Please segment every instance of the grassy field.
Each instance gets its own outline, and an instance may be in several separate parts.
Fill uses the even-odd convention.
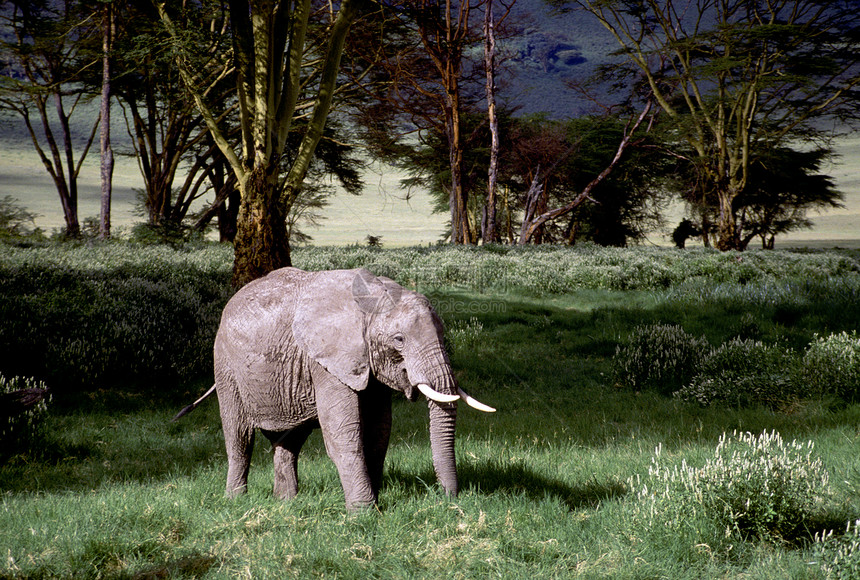
[[[359,248],[300,250],[295,264],[310,269],[364,266],[427,292],[445,321],[453,363],[464,388],[500,410],[491,416],[463,407],[458,424],[457,452],[462,492],[455,500],[440,495],[431,466],[425,405],[395,399],[393,436],[378,511],[346,515],[337,474],[316,432],[301,453],[299,498],[285,504],[271,498],[272,464],[267,442],[257,441],[247,496],[232,501],[222,497],[226,465],[216,401],[212,400],[175,424],[171,415],[212,382],[206,362],[219,310],[228,297],[229,249],[219,247],[179,250],[110,245],[99,247],[4,248],[0,255],[0,371],[9,376],[16,341],[55,352],[63,368],[34,370],[56,392],[38,445],[0,465],[0,578],[705,578],[848,578],[860,567],[860,555],[845,525],[860,516],[860,405],[828,396],[796,395],[781,405],[694,404],[647,389],[636,392],[617,383],[618,352],[641,325],[675,324],[714,347],[742,337],[801,354],[817,337],[854,330],[860,323],[860,263],[856,252],[751,252],[739,255],[702,251],[577,249],[412,249],[381,251]],[[706,489],[699,499],[774,498],[760,528],[741,518],[730,524],[688,501],[708,480],[709,468],[723,475],[733,491]],[[778,433],[784,442],[815,443],[809,453],[777,447],[737,472],[739,454],[720,462],[720,436],[734,432]],[[769,470],[762,489],[750,487],[750,475],[765,463]],[[159,351],[170,336],[146,321],[157,319],[178,336]],[[700,469],[691,489],[676,481],[692,469]],[[78,331],[59,320],[92,320],[92,326]],[[128,353],[161,359],[154,371]],[[87,349],[101,334],[113,337]],[[827,543],[815,538],[836,529]],[[73,361],[96,370],[81,373]]]

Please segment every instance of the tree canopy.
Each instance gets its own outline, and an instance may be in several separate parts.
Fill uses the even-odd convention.
[[[437,196],[437,208],[451,215],[447,239],[453,243],[575,243],[581,239],[614,246],[634,242],[661,221],[661,209],[670,197],[687,203],[689,220],[677,239],[696,235],[722,249],[744,249],[756,239],[769,248],[777,235],[810,225],[808,212],[840,205],[842,196],[822,170],[830,155],[833,126],[853,128],[860,71],[860,19],[851,2],[808,0],[551,0],[519,3],[541,11],[553,5],[600,24],[619,49],[602,70],[601,114],[574,112],[563,118],[521,114],[507,96],[505,65],[520,66],[512,39],[535,32],[506,17],[516,8],[514,0],[326,1],[320,0],[136,1],[117,6],[85,0],[1,3],[0,107],[20,115],[62,199],[68,234],[77,236],[77,176],[97,130],[95,123],[84,134],[69,121],[81,103],[100,94],[121,103],[143,178],[148,227],[168,233],[203,228],[217,216],[222,239],[235,245],[234,284],[239,285],[290,262],[290,240],[303,241],[299,219],[312,223],[323,214],[327,190],[320,177],[331,175],[351,194],[362,190],[363,151],[408,172],[404,187],[421,186]],[[194,212],[191,205],[205,196],[207,203]]]
[[[860,22],[854,2],[810,0],[706,0],[693,3],[685,0],[626,0],[606,1],[576,0],[572,3],[596,17],[617,41],[627,74],[640,76],[653,93],[663,112],[672,120],[673,130],[666,134],[666,144],[675,155],[685,158],[696,175],[691,194],[704,206],[716,206],[718,249],[740,249],[743,245],[743,230],[738,223],[741,197],[750,194],[755,164],[764,162],[770,151],[796,142],[824,138],[822,120],[828,117],[843,120],[856,120],[856,88],[860,80]]]

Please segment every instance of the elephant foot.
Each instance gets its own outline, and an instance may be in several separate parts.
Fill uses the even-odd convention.
[[[224,495],[229,499],[234,499],[238,497],[247,493],[247,484],[235,487],[228,485]]]
[[[376,501],[373,501],[368,503],[366,502],[346,503],[346,510],[350,513],[360,513],[378,509]]]

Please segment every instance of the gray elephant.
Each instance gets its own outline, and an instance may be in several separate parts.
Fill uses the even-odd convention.
[[[302,446],[313,429],[320,426],[328,454],[337,466],[349,511],[375,504],[378,497],[391,426],[391,388],[403,392],[408,400],[415,401],[420,391],[428,398],[431,447],[435,472],[446,493],[454,497],[458,491],[454,444],[458,398],[483,411],[495,411],[459,389],[444,347],[442,324],[426,297],[363,269],[310,272],[285,267],[244,286],[226,305],[214,345],[215,386],[176,416],[184,415],[217,389],[228,460],[227,496],[245,493],[255,430],[259,428],[274,446],[274,496],[285,499],[294,497],[298,491],[297,459]]]

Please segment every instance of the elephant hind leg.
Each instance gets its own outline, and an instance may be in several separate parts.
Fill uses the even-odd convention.
[[[287,500],[296,497],[298,490],[298,483],[297,462],[300,451],[314,427],[313,425],[303,425],[286,432],[278,432],[262,431],[273,445],[274,461],[274,484],[273,493],[276,498]]]
[[[230,430],[225,426],[224,432],[228,459],[228,469],[226,489],[226,496],[232,498],[247,492],[247,481],[253,447],[254,441],[254,429],[250,427],[240,427],[234,430]]]
[[[391,404],[391,390],[377,380],[373,378],[364,392],[360,393],[360,399],[364,448],[368,470],[374,495],[379,497],[383,476],[384,463],[389,443],[392,421]]]

